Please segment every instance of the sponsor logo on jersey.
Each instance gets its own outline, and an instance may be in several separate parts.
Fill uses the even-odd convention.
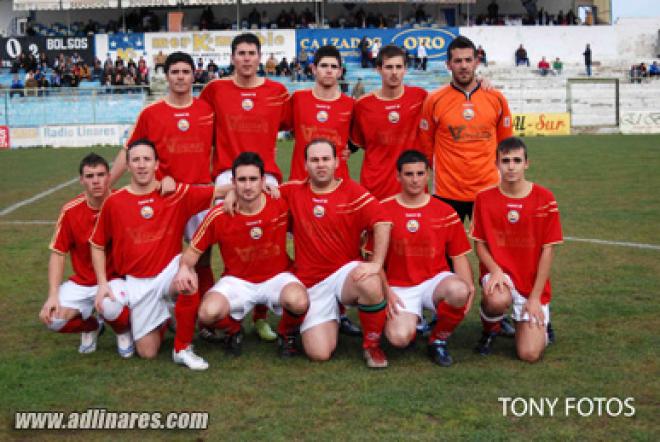
[[[400,118],[400,116],[398,112],[396,111],[390,111],[388,114],[388,118],[389,122],[395,124],[399,122]]]
[[[260,239],[263,235],[263,231],[261,227],[253,227],[250,231],[250,235],[252,239],[256,240]]]
[[[473,109],[470,107],[465,107],[463,111],[463,116],[466,121],[470,121],[474,118],[475,114],[474,109]]]
[[[419,221],[415,219],[410,219],[412,220],[408,220],[406,224],[406,228],[409,232],[414,233],[418,231],[420,226],[420,225]]]
[[[328,115],[327,111],[323,110],[322,110],[318,112],[316,116],[317,120],[322,123],[326,122],[328,119]]]
[[[516,223],[519,221],[520,217],[519,211],[511,209],[507,214],[507,218],[510,223]]]
[[[253,100],[249,98],[246,98],[242,100],[242,107],[245,111],[249,111],[253,109],[254,107],[254,102]]]
[[[189,129],[190,125],[189,121],[187,119],[183,118],[179,120],[178,119],[177,125],[178,129],[183,132],[185,132]]]
[[[141,216],[145,219],[150,219],[154,216],[154,211],[152,207],[148,205],[145,205],[141,207],[140,212]]]
[[[420,120],[420,124],[419,126],[421,130],[427,131],[429,128],[429,124],[427,120],[423,118]]]
[[[325,214],[325,207],[321,205],[315,205],[313,209],[313,213],[315,217],[320,218],[322,218]]]

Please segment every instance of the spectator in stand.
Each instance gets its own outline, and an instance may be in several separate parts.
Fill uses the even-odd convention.
[[[201,58],[200,58],[197,64],[196,68],[194,72],[194,83],[197,84],[205,84],[207,81],[207,72],[204,68],[204,64]]]
[[[210,72],[218,73],[219,69],[218,65],[211,59],[207,65],[207,70]]]
[[[563,68],[563,63],[558,56],[556,58],[553,63],[552,67],[556,75],[561,75]]]
[[[484,65],[486,68],[488,65],[486,53],[482,46],[480,44],[477,49],[477,57],[479,61],[479,63]]]
[[[521,43],[519,47],[516,51],[515,54],[515,58],[516,66],[525,65],[529,67],[530,65],[526,50]]]
[[[358,48],[360,52],[361,62],[361,68],[367,68],[370,62],[369,44],[366,36],[363,36],[358,45]]]
[[[496,1],[492,0],[490,4],[488,6],[488,12],[489,24],[494,25],[492,24],[496,24],[498,19],[499,7]]]
[[[103,68],[99,59],[95,57],[94,64],[94,66],[91,73],[91,80],[94,81],[98,81],[102,79],[103,75]]]
[[[163,70],[165,66],[166,56],[162,51],[158,51],[160,52],[155,56],[154,57],[154,63],[157,70],[160,66]]]
[[[424,71],[426,71],[427,67],[428,57],[427,49],[426,49],[424,41],[422,40],[419,45],[417,49],[417,57],[419,61],[418,69],[420,69]]]
[[[539,62],[537,66],[539,71],[540,76],[546,76],[550,71],[550,65],[545,56],[543,56],[541,60]]]
[[[591,77],[592,73],[592,52],[589,44],[587,44],[584,52],[583,53],[585,66],[586,70],[586,75]]]
[[[247,19],[249,28],[261,28],[261,15],[257,10],[255,6],[252,11],[249,14]]]
[[[265,64],[265,71],[266,75],[271,76],[272,76],[276,75],[277,71],[277,62],[275,58],[273,53],[271,53]]]
[[[660,65],[658,65],[657,61],[653,61],[653,62],[649,69],[649,77],[655,77],[660,76]]]
[[[358,78],[358,80],[355,84],[352,91],[351,95],[354,99],[358,99],[359,98],[366,93],[364,85],[362,78]]]
[[[30,70],[26,75],[25,86],[25,95],[28,96],[33,95],[31,96],[36,96],[37,94],[38,84],[34,77],[34,72]]]
[[[276,68],[276,72],[277,76],[283,75],[284,76],[288,76],[291,74],[289,64],[285,56],[283,58]]]
[[[648,75],[648,70],[646,64],[643,62],[639,64],[640,70],[643,78],[646,78]]]
[[[305,49],[301,49],[298,59],[298,60],[301,65],[303,69],[305,69],[309,63],[309,57],[307,52]]]
[[[59,71],[54,69],[50,72],[49,81],[49,83],[51,87],[57,87],[57,88],[61,87],[61,75]]]
[[[16,72],[13,76],[12,81],[10,88],[11,89],[10,94],[10,98],[14,96],[15,95],[22,97],[24,96],[24,85]]]
[[[291,80],[294,81],[302,81],[304,72],[302,67],[295,57],[290,65],[291,75]]]
[[[149,70],[146,64],[146,61],[141,57],[138,63],[137,71],[138,77],[138,84],[149,84]]]

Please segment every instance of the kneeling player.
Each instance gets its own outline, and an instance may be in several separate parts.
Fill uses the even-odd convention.
[[[453,361],[447,350],[447,339],[463,319],[470,307],[474,293],[471,268],[466,256],[471,250],[463,225],[454,209],[439,199],[431,197],[426,191],[428,180],[428,162],[424,154],[415,150],[406,150],[397,159],[397,176],[401,186],[401,192],[393,197],[384,200],[381,205],[388,219],[393,224],[385,269],[390,290],[388,294],[389,316],[385,328],[385,334],[393,346],[404,348],[416,338],[416,327],[425,307],[437,313],[438,319],[429,337],[429,355],[440,366],[450,366]],[[445,255],[451,256],[455,273],[451,273]]]
[[[471,235],[475,241],[476,251],[480,261],[481,280],[483,291],[481,314],[484,332],[476,350],[483,355],[490,354],[499,326],[499,321],[513,303],[513,318],[516,324],[516,346],[518,357],[526,362],[535,362],[540,359],[547,344],[547,325],[550,321],[549,308],[551,293],[549,277],[554,251],[554,245],[562,242],[562,236],[559,213],[554,196],[550,191],[525,179],[525,171],[529,166],[526,146],[520,138],[512,137],[502,141],[498,146],[496,163],[501,177],[499,186],[484,190],[478,194],[475,203]]]
[[[193,269],[202,252],[215,243],[219,245],[225,268],[222,278],[204,295],[199,312],[199,320],[204,326],[221,328],[225,331],[227,347],[236,355],[240,354],[242,338],[240,321],[258,304],[266,305],[277,314],[282,316],[278,329],[281,356],[294,356],[297,352],[295,341],[309,304],[306,288],[289,270],[292,264],[286,250],[286,243],[288,227],[288,208],[284,200],[271,198],[262,192],[264,181],[264,163],[255,152],[243,152],[235,160],[232,167],[233,181],[235,188],[237,207],[235,216],[228,215],[220,205],[209,212],[195,234],[190,246],[183,255],[174,286],[179,290],[196,291],[196,276]]]
[[[90,353],[96,350],[98,335],[102,327],[93,315],[94,301],[97,290],[97,283],[90,255],[89,238],[102,204],[110,194],[109,183],[109,167],[105,159],[92,153],[82,159],[79,169],[80,183],[85,191],[64,205],[61,211],[50,247],[51,253],[48,269],[49,294],[39,316],[49,329],[62,333],[81,333],[80,354]],[[127,309],[121,309],[118,314],[106,317],[106,321],[110,324],[117,334],[118,353],[125,358],[132,356],[134,351],[128,320],[129,314]],[[68,251],[71,256],[71,261],[74,273],[65,283],[61,284],[65,265],[65,256]],[[109,264],[107,272],[112,275],[112,268]]]

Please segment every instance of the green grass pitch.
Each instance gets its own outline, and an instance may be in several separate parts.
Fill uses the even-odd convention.
[[[0,366],[0,439],[135,440],[556,440],[657,440],[660,436],[659,332],[660,250],[568,241],[558,248],[553,271],[554,301],[551,308],[558,341],[538,364],[530,365],[514,359],[514,342],[500,337],[493,356],[484,359],[471,351],[481,332],[476,304],[451,339],[450,348],[456,364],[445,370],[428,361],[421,337],[415,350],[402,351],[386,346],[391,368],[380,371],[368,371],[361,358],[359,339],[342,337],[332,361],[320,364],[301,358],[283,361],[276,357],[275,345],[258,342],[248,321],[243,357],[231,358],[214,345],[196,341],[196,350],[210,362],[210,370],[198,374],[171,362],[172,334],[168,334],[157,361],[119,360],[111,331],[102,336],[96,354],[77,355],[79,336],[50,333],[36,318],[47,293],[47,248],[53,229],[53,224],[25,224],[18,221],[54,221],[62,204],[80,191],[76,183],[0,218],[0,333],[2,345]],[[528,138],[531,162],[529,177],[553,190],[559,203],[565,237],[660,245],[660,136],[611,136]],[[49,431],[19,432],[13,429],[14,411],[83,411],[92,406],[115,411],[209,411],[211,423],[206,431]],[[77,176],[79,158],[92,149],[32,149],[0,152],[0,210]],[[563,404],[567,397],[634,397],[635,417],[621,417],[565,415]],[[504,417],[499,397],[560,398],[554,417]],[[286,171],[291,143],[280,143],[280,163]],[[117,148],[94,148],[96,152],[112,160]],[[361,155],[352,157],[350,167],[357,177]]]

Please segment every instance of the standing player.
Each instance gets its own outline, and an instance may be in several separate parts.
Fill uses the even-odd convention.
[[[169,177],[178,183],[191,184],[211,184],[210,162],[212,150],[214,123],[214,114],[208,103],[193,97],[192,92],[194,65],[193,59],[188,53],[174,52],[167,56],[165,63],[165,71],[168,84],[168,93],[166,97],[146,107],[140,114],[127,143],[129,145],[139,139],[148,139],[154,141],[159,161],[159,166],[155,176],[159,179]],[[177,352],[184,350],[190,346],[193,339],[200,300],[200,293],[193,293],[178,297],[174,310],[176,321],[176,329],[174,347]],[[208,290],[214,283],[209,250],[200,260],[196,269],[199,278],[200,290]],[[116,157],[111,174],[114,183],[126,171],[126,153],[124,148]],[[207,210],[191,217],[185,229],[185,238],[188,242]]]
[[[191,216],[209,207],[216,195],[212,186],[193,186],[186,184],[179,184],[174,192],[164,197],[159,192],[160,183],[154,178],[159,164],[156,148],[150,140],[140,139],[128,145],[126,151],[128,168],[131,174],[130,184],[108,197],[101,210],[90,240],[92,247],[92,259],[98,282],[96,308],[103,314],[127,304],[131,311],[131,326],[138,354],[144,358],[155,358],[162,340],[161,327],[169,317],[166,298],[175,292],[169,288],[177,270],[181,249],[181,239],[186,224]],[[179,351],[173,350],[173,360],[192,369],[207,369],[208,363],[193,353],[192,346]],[[109,282],[105,269],[105,261],[110,256],[117,273],[126,280],[116,279]],[[106,249],[110,244],[112,249],[106,254]],[[185,293],[180,296],[190,296]]]
[[[217,242],[225,267],[224,274],[213,288],[205,294],[200,309],[200,323],[210,327],[218,325],[226,331],[228,348],[238,354],[242,340],[240,320],[257,304],[266,305],[282,317],[278,329],[281,356],[292,356],[296,354],[295,340],[309,304],[307,293],[300,281],[289,271],[292,263],[287,253],[288,207],[282,199],[273,199],[262,192],[264,176],[264,164],[257,154],[243,151],[234,162],[232,170],[237,202],[237,212],[235,216],[228,215],[220,205],[211,210],[195,234],[190,246],[183,255],[175,284],[179,290],[196,290],[193,267],[202,252]]]
[[[235,71],[232,77],[214,80],[207,84],[200,94],[200,98],[210,104],[215,113],[215,148],[213,156],[212,173],[217,185],[230,184],[232,177],[231,168],[234,159],[243,151],[253,151],[258,153],[265,163],[265,179],[268,184],[276,186],[282,179],[282,174],[276,163],[276,144],[278,132],[283,121],[285,104],[288,98],[288,92],[281,83],[257,76],[261,57],[261,44],[259,38],[251,33],[244,33],[235,37],[231,42],[232,62]],[[257,331],[260,337],[265,340],[273,340],[277,337],[270,328],[266,320],[267,308],[263,306],[257,306],[253,314]]]
[[[310,308],[301,327],[303,345],[306,353],[313,360],[322,361],[330,358],[337,344],[339,313],[338,302],[351,305],[358,305],[360,322],[363,330],[363,353],[369,367],[382,368],[387,366],[387,359],[380,346],[380,340],[386,317],[386,303],[379,275],[381,271],[387,248],[390,226],[383,218],[377,200],[363,188],[349,179],[338,180],[334,175],[338,165],[336,148],[329,140],[319,139],[309,143],[305,150],[306,163],[309,179],[301,182],[288,182],[281,187],[282,194],[289,204],[292,220],[295,248],[295,274],[308,289]],[[374,254],[371,262],[360,262],[361,234],[368,229],[374,229]]]
[[[348,140],[354,103],[353,99],[340,91],[338,82],[342,72],[342,65],[341,56],[337,48],[331,45],[319,47],[315,54],[312,69],[315,79],[313,88],[294,92],[290,97],[287,108],[287,127],[293,130],[295,137],[295,142],[291,161],[290,180],[303,180],[308,176],[305,167],[305,146],[314,139],[323,138],[330,140],[342,154],[345,150]],[[340,155],[336,177],[340,179],[349,178],[349,172],[345,159]]]
[[[109,166],[105,159],[92,153],[83,158],[79,166],[80,182],[85,191],[63,206],[57,224],[50,246],[51,252],[48,268],[49,291],[48,297],[41,310],[39,317],[51,330],[62,333],[81,333],[80,353],[84,354],[96,351],[98,335],[102,327],[93,315],[94,301],[97,290],[97,282],[92,263],[88,240],[97,218],[101,206],[110,194],[109,181]],[[117,316],[109,315],[105,318],[117,334],[117,345],[120,356],[127,358],[132,356],[134,351],[129,322],[129,313],[127,308],[122,308]],[[65,265],[65,256],[69,252],[74,273],[65,283],[61,284]],[[113,275],[112,266],[108,262],[107,273]]]
[[[549,309],[551,290],[549,276],[554,253],[554,245],[562,242],[562,233],[556,200],[550,191],[525,179],[525,172],[529,166],[526,146],[521,139],[512,137],[500,142],[497,152],[497,165],[501,178],[499,185],[482,191],[477,195],[471,232],[479,259],[483,292],[481,308],[481,315],[484,332],[476,350],[483,355],[489,355],[499,327],[499,320],[513,303],[513,316],[516,326],[516,346],[518,357],[526,362],[537,362],[542,356],[548,340],[546,325],[550,322]]]
[[[387,45],[381,49],[376,60],[376,69],[381,77],[381,88],[358,99],[355,105],[351,138],[352,145],[364,149],[365,153],[362,165],[360,183],[379,200],[398,194],[400,187],[395,174],[397,158],[403,150],[417,147],[417,130],[423,103],[427,95],[423,88],[403,85],[403,81],[406,71],[406,60],[404,50],[394,45]]]
[[[447,52],[447,67],[452,73],[452,82],[430,94],[424,104],[420,123],[419,142],[434,167],[434,193],[454,208],[463,222],[472,212],[473,202],[477,193],[484,188],[497,184],[498,174],[495,164],[496,149],[498,142],[512,135],[511,116],[507,101],[501,93],[493,89],[485,91],[475,76],[478,60],[473,42],[466,37],[458,36],[449,46]]]
[[[431,196],[426,192],[428,180],[428,162],[424,154],[415,150],[405,150],[397,160],[398,179],[401,184],[401,192],[395,196],[384,200],[381,204],[384,213],[393,224],[388,252],[385,264],[385,270],[390,288],[388,303],[390,313],[385,329],[386,336],[394,346],[405,348],[415,339],[418,320],[422,318],[423,308],[432,309],[437,315],[437,321],[430,334],[428,350],[432,360],[442,366],[451,366],[452,360],[447,349],[447,339],[463,319],[470,307],[474,292],[472,273],[466,254],[471,251],[463,225],[455,211],[449,205]],[[453,262],[454,274],[450,271],[445,255],[449,255]]]

